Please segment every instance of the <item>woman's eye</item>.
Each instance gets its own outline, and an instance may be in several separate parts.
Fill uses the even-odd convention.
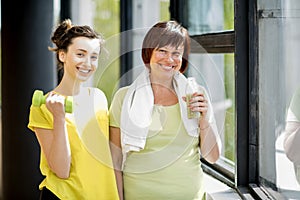
[[[174,55],[172,56],[176,57],[180,57],[182,55],[178,52],[172,54]]]
[[[92,56],[91,59],[93,60],[97,60],[99,58],[96,56]]]
[[[168,51],[161,49],[159,49],[159,52],[162,53],[166,53]]]

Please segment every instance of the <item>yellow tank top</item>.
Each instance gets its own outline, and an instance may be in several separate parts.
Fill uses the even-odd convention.
[[[39,188],[46,187],[61,199],[84,200],[99,200],[103,199],[108,200],[115,200],[119,199],[118,194],[109,146],[109,140],[108,136],[109,132],[108,125],[109,121],[107,108],[104,105],[103,109],[97,109],[93,118],[88,121],[84,127],[78,128],[78,120],[74,114],[66,114],[66,126],[68,133],[71,151],[71,164],[70,175],[68,179],[61,179],[54,174],[49,168],[43,152],[41,152],[40,169],[42,173],[45,177],[39,186]],[[47,109],[45,105],[40,106],[42,107],[35,107],[31,106],[30,110],[30,114],[28,127],[32,130],[36,127],[48,129],[52,129],[53,125],[53,119],[52,115]],[[93,104],[89,104],[88,107],[94,110]],[[102,101],[94,103],[101,103]],[[92,101],[96,101],[94,98]]]

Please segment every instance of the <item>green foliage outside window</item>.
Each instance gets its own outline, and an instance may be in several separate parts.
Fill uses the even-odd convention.
[[[120,49],[120,43],[119,39],[120,29],[120,1],[118,0],[110,1],[112,0],[98,0],[94,2],[96,6],[96,10],[94,20],[94,26],[97,31],[102,34],[107,42],[104,46],[105,49],[102,51],[101,56],[99,62],[99,69],[98,69],[94,79],[95,81],[95,85],[105,93],[107,97],[109,105],[110,105],[112,98],[113,93],[115,89],[118,85],[120,74],[120,59],[119,55]]]
[[[234,58],[234,54],[226,54],[225,57],[224,81],[225,83],[226,98],[231,100],[232,102],[232,106],[226,111],[225,126],[225,146],[224,144],[225,152],[225,157],[230,160],[234,162],[235,160],[234,151],[235,153],[235,96],[235,81]],[[234,1],[232,0],[225,0],[223,1],[224,5],[224,30],[233,30],[234,28]]]
[[[118,0],[110,1],[112,0],[95,0],[96,10],[94,20],[94,26],[96,30],[100,33],[102,33],[106,41],[108,41],[106,46],[107,51],[102,52],[101,57],[99,61],[99,68],[95,76],[95,85],[105,93],[107,97],[109,105],[110,105],[113,95],[119,84],[120,74],[120,58],[119,54],[120,50],[120,1]],[[169,6],[169,0],[160,0],[160,20],[166,20],[170,19]]]

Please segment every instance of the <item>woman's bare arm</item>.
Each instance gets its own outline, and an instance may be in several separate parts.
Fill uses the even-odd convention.
[[[110,129],[110,145],[112,156],[115,173],[116,179],[119,195],[120,200],[123,200],[123,182],[122,163],[123,158],[122,154],[121,143],[121,139],[120,128],[110,126],[109,131]]]

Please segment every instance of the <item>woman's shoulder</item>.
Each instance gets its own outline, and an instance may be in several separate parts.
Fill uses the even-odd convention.
[[[126,87],[122,87],[120,88],[114,93],[111,105],[113,106],[111,107],[116,107],[121,106],[128,90],[129,86],[124,86]]]
[[[94,95],[106,98],[106,96],[104,92],[100,89],[96,87],[89,87],[88,89],[91,91],[89,92],[94,94]]]
[[[114,97],[117,98],[121,98],[122,100],[125,96],[129,88],[129,86],[126,86],[119,88],[115,93]]]
[[[96,87],[88,87],[89,94],[92,98],[93,96],[94,101],[96,102],[100,102],[107,106],[107,98],[104,92],[100,89]]]

